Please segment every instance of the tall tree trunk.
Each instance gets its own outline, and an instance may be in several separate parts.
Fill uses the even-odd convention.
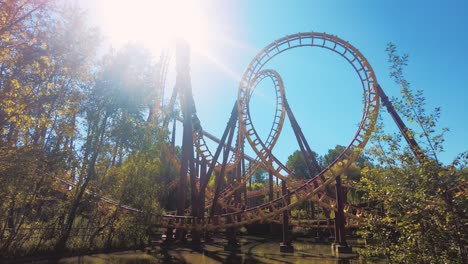
[[[94,133],[93,138],[94,144],[90,144],[92,148],[92,156],[87,167],[85,176],[84,181],[82,185],[77,185],[77,188],[79,188],[78,192],[71,204],[69,209],[61,235],[57,242],[55,246],[55,250],[59,252],[63,251],[66,247],[66,243],[69,237],[73,223],[76,217],[77,211],[79,206],[90,180],[94,178],[95,174],[95,165],[98,157],[100,146],[102,142],[104,135],[109,114],[108,115],[107,111],[105,116],[98,131],[100,133]]]

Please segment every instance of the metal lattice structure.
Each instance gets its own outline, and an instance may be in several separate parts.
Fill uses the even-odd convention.
[[[240,81],[237,99],[234,103],[230,118],[222,136],[218,138],[203,130],[197,115],[195,104],[192,94],[189,67],[190,63],[188,46],[183,42],[178,44],[176,57],[177,79],[168,104],[163,106],[163,98],[157,99],[150,110],[149,122],[156,122],[172,134],[170,140],[164,148],[171,164],[179,173],[179,177],[167,187],[178,190],[177,211],[168,213],[160,218],[156,225],[167,228],[168,239],[172,239],[172,231],[177,229],[176,238],[184,237],[184,233],[190,231],[194,240],[199,240],[201,231],[227,230],[231,237],[235,235],[234,228],[260,221],[277,222],[287,227],[282,230],[287,230],[289,210],[307,201],[319,205],[328,219],[305,219],[296,221],[296,225],[311,225],[317,227],[329,228],[332,220],[335,231],[335,242],[341,245],[346,245],[344,233],[346,227],[356,227],[369,212],[344,200],[342,186],[351,184],[343,183],[340,176],[357,158],[366,145],[375,127],[381,100],[396,123],[417,158],[422,162],[427,158],[414,140],[406,133],[408,129],[398,115],[377,81],[376,76],[370,64],[360,51],[339,37],[323,33],[310,32],[291,35],[278,39],[264,48],[255,56],[246,69]],[[343,152],[326,168],[320,167],[288,103],[285,86],[278,72],[265,68],[270,60],[297,48],[320,48],[328,50],[343,58],[354,70],[360,82],[363,93],[363,107],[361,119],[353,138]],[[260,138],[251,117],[250,102],[253,90],[262,82],[270,79],[273,85],[276,102],[273,122],[265,142]],[[306,163],[311,178],[307,180],[298,177],[273,155],[273,150],[283,128],[285,119],[289,119],[299,147]],[[247,184],[259,168],[269,173],[269,188],[248,192]],[[162,55],[157,95],[163,96],[170,55],[166,52]],[[177,158],[174,151],[176,127],[175,122],[183,123],[181,154],[181,158]],[[268,194],[268,201],[258,205],[251,206],[248,200]],[[257,157],[251,157],[243,152],[247,142]],[[185,206],[187,182],[190,186],[190,206]],[[177,100],[179,104],[181,116],[173,116]],[[214,141],[217,146],[216,151],[209,148],[208,140]],[[215,178],[214,187],[210,187],[208,183],[211,177]],[[117,205],[116,201],[101,197],[106,202]],[[329,214],[335,211],[335,219],[330,219]],[[465,182],[460,188],[466,193]],[[273,178],[277,179],[277,186],[273,186]],[[135,208],[123,208],[138,213]],[[168,128],[172,120],[173,124],[172,129]],[[283,185],[278,184],[279,179]]]
[[[284,224],[288,222],[288,210],[306,201],[311,201],[320,206],[326,212],[335,211],[335,228],[344,232],[345,225],[356,225],[364,215],[364,210],[343,201],[340,176],[356,159],[365,146],[374,128],[378,116],[379,100],[378,85],[375,74],[367,60],[356,48],[338,37],[323,33],[310,32],[291,35],[277,40],[267,46],[258,53],[246,68],[239,85],[238,96],[223,136],[219,139],[201,129],[191,93],[190,75],[181,69],[188,71],[188,49],[177,54],[185,59],[177,59],[178,78],[169,107],[174,105],[175,95],[178,95],[182,116],[177,118],[183,124],[182,159],[177,160],[168,146],[167,152],[171,161],[180,172],[180,177],[174,184],[178,187],[179,201],[177,211],[163,216],[158,225],[166,228],[179,230],[179,235],[185,231],[197,232],[230,229],[259,221],[278,221]],[[345,59],[355,71],[361,83],[364,104],[362,117],[355,135],[344,151],[327,168],[319,168],[305,137],[302,133],[287,100],[285,86],[277,71],[263,68],[273,58],[296,48],[320,48],[330,50]],[[286,117],[290,120],[303,156],[311,158],[313,164],[308,164],[311,180],[304,180],[298,177],[275,157],[272,152],[281,133]],[[250,102],[252,92],[258,84],[266,80],[271,80],[274,88],[276,103],[273,123],[265,141],[261,140],[251,119]],[[273,188],[271,182],[269,189],[247,192],[246,184],[259,168],[269,172],[270,178],[275,177],[283,182],[282,194],[278,195],[280,186]],[[248,199],[269,193],[269,201],[260,205],[249,207]],[[185,200],[186,181],[190,181],[191,205],[188,209],[180,201]],[[257,156],[253,158],[244,154],[245,143],[249,144]],[[219,145],[216,150],[209,149],[206,139],[214,141]],[[208,186],[209,177],[215,177],[215,185],[213,189]],[[331,186],[335,186],[337,191],[334,196],[330,191]],[[273,192],[279,197],[273,199]],[[173,142],[167,145],[175,146]],[[223,179],[227,175],[226,183]]]

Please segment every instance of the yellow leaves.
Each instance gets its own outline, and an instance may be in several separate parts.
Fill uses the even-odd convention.
[[[46,85],[46,90],[45,88],[46,95],[49,95],[49,92],[54,89],[55,85],[53,82],[48,82]]]
[[[50,66],[50,61],[48,56],[41,56],[40,59],[43,64],[48,67]]]
[[[10,34],[6,33],[7,34],[3,34],[1,38],[2,42],[5,42],[6,43],[10,41]]]
[[[2,12],[0,14],[0,25],[4,26],[5,24],[6,26],[6,22],[7,20],[6,15]]]
[[[40,63],[39,65],[38,61],[34,61],[32,64],[32,68],[35,69],[34,72],[34,74],[38,74],[40,73],[39,69],[40,67]]]
[[[14,89],[18,89],[20,88],[20,84],[18,80],[16,79],[12,79],[10,82],[10,86]]]

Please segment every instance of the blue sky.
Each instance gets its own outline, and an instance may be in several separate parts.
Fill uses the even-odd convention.
[[[289,34],[312,31],[324,32],[338,36],[359,49],[371,64],[383,89],[390,95],[398,96],[399,88],[390,79],[385,49],[388,42],[394,42],[401,53],[409,53],[410,63],[406,70],[406,76],[415,90],[424,90],[428,109],[439,106],[443,109],[439,127],[447,127],[451,130],[446,135],[445,152],[440,155],[442,162],[449,163],[459,153],[468,149],[467,124],[468,109],[465,105],[468,95],[465,85],[468,72],[466,49],[468,42],[468,19],[466,15],[468,4],[464,1],[283,1],[276,0],[247,1],[197,1],[207,22],[208,43],[204,52],[194,52],[192,59],[192,83],[199,116],[204,129],[220,137],[237,94],[240,76],[255,54],[274,40]],[[333,53],[310,48],[288,52],[271,61],[267,66],[278,71],[285,82],[287,98],[312,148],[321,155],[337,144],[348,144],[360,119],[362,107],[358,79],[345,61]],[[266,135],[273,119],[272,90],[268,82],[261,82],[252,100],[253,120],[261,135]],[[283,162],[297,147],[286,119],[284,132],[274,152]],[[83,6],[89,10],[91,24],[101,25],[104,36],[110,32],[102,23],[104,6],[99,1],[83,0]],[[386,117],[386,125],[389,131],[395,130],[394,124]],[[112,40],[108,41],[114,46],[121,45]],[[134,20],[131,16],[123,19]]]

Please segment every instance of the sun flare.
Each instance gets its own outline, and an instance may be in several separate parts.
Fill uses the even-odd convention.
[[[102,0],[104,32],[113,44],[122,44],[131,41],[140,42],[147,46],[151,49],[156,50],[171,43],[177,38],[181,38],[188,42],[192,49],[197,50],[204,50],[208,41],[208,24],[202,10],[200,1],[192,0],[135,0],[131,1],[125,0]]]

